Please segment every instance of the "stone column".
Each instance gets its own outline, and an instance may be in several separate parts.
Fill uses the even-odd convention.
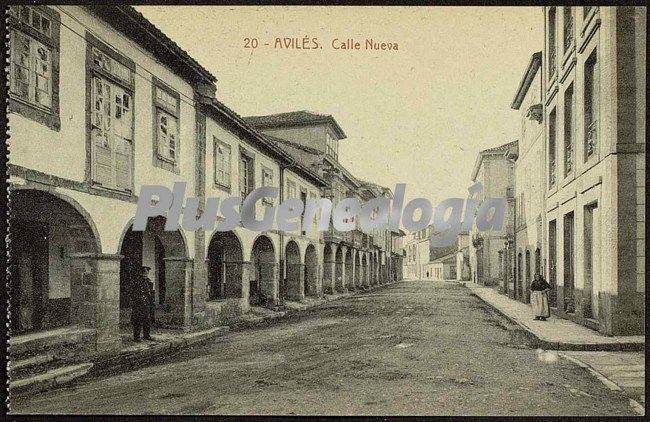
[[[241,261],[241,296],[240,305],[243,313],[249,312],[250,307],[250,281],[252,277],[253,270],[252,265],[250,261]]]
[[[370,287],[370,273],[371,271],[370,256],[368,252],[364,252],[364,254],[366,258],[366,265],[364,268],[364,279],[363,284],[366,288]]]
[[[180,325],[185,329],[189,329],[191,325],[193,284],[193,260],[183,257],[164,257],[165,267],[166,302],[171,308],[167,311],[170,324]]]
[[[335,268],[336,263],[333,257],[332,260],[324,262],[324,266],[322,284],[322,290],[323,294],[334,294],[334,279],[336,271]]]
[[[305,265],[297,263],[295,264],[286,264],[287,270],[286,279],[288,284],[287,289],[287,296],[289,300],[300,301],[304,299],[305,292],[304,291]]]
[[[343,246],[340,246],[341,252],[342,261],[340,264],[340,274],[337,274],[335,282],[335,286],[336,290],[343,293],[347,291],[345,286],[346,272],[346,257],[347,247]],[[337,262],[337,267],[339,264]]]
[[[74,253],[70,255],[71,287],[71,317],[72,323],[97,330],[95,350],[99,352],[114,350],[121,348],[121,340],[119,332],[119,315],[120,265],[121,255],[94,253]]]
[[[323,286],[324,278],[323,272],[324,270],[324,266],[319,264],[317,267],[317,277],[316,282],[317,296],[322,299],[324,292]]]
[[[193,263],[193,278],[192,301],[192,311],[194,315],[204,311],[207,298],[208,286],[208,270],[209,260],[205,258],[200,259],[196,258]]]
[[[279,293],[280,295],[279,288],[279,275],[280,277],[279,264],[275,262],[272,267],[272,303],[274,306],[278,306],[280,302]]]
[[[351,261],[351,268],[352,272],[349,276],[349,287],[347,287],[351,290],[356,290],[356,285],[355,281],[357,273],[356,262],[356,250],[352,248]]]

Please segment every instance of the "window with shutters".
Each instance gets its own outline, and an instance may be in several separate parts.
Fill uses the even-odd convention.
[[[253,191],[255,187],[254,174],[254,158],[243,150],[240,150],[239,177],[239,184],[240,194],[242,201]]]
[[[273,170],[262,165],[262,186],[269,187],[273,186]],[[266,205],[273,205],[273,198],[268,197],[264,197],[261,202]]]
[[[229,190],[231,186],[231,148],[229,144],[220,141],[215,137],[213,137],[214,149],[214,183],[218,186]]]
[[[9,111],[17,113],[36,121],[56,130],[60,129],[58,84],[59,80],[59,18],[58,13],[44,6],[10,6],[8,18],[10,41],[9,92]]]
[[[584,143],[584,153],[585,161],[594,156],[597,151],[598,145],[598,127],[599,105],[599,70],[596,50],[589,57],[585,63],[584,90],[584,132],[585,136]]]
[[[287,199],[298,198],[297,193],[297,187],[296,183],[292,181],[288,181],[287,185],[288,187],[288,194]]]
[[[549,188],[555,187],[556,179],[556,172],[557,168],[556,157],[556,111],[557,110],[553,109],[549,116],[549,130],[548,139],[549,151],[549,157],[548,178]]]
[[[556,11],[555,7],[550,7],[548,15],[548,53],[549,57],[548,62],[548,78],[550,81],[555,74],[557,69],[557,56],[556,33]]]
[[[134,127],[133,108],[134,74],[135,67],[133,62],[114,51],[87,33],[88,47],[87,59],[89,75],[90,119],[91,176],[93,185],[108,189],[131,193],[133,189],[133,157]]]
[[[180,95],[176,92],[166,86],[158,79],[154,77],[152,80],[153,84],[153,101],[154,123],[155,127],[154,134],[154,165],[176,173],[180,172],[178,164],[180,147],[179,143],[180,119]]]
[[[317,231],[318,229],[318,223],[322,217],[322,208],[319,207],[316,212],[315,215],[312,226],[311,231]],[[316,192],[310,191],[308,195],[309,199],[314,201],[318,201],[319,200],[319,196]]]
[[[573,88],[573,84],[571,84],[565,92],[564,111],[564,176],[566,177],[573,171],[574,157],[574,144],[573,140],[574,136],[574,111]]]
[[[326,153],[335,159],[339,158],[338,157],[338,140],[331,136],[329,132],[326,135]]]

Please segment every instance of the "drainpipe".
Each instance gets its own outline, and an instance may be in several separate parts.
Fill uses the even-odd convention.
[[[516,191],[516,182],[515,171],[516,159],[511,159],[507,151],[504,156],[507,161],[513,164],[513,197],[514,201],[513,222],[513,250],[512,254],[513,270],[513,287],[514,291],[513,297],[516,299],[521,299],[518,297],[517,282],[517,274],[518,272],[516,255],[517,249],[517,242],[516,238],[517,230],[517,197],[515,193]],[[507,283],[508,274],[506,272],[506,285]]]
[[[284,244],[284,231],[278,230],[280,242],[280,255],[279,266],[280,264],[279,273],[279,283],[282,288],[279,292],[279,305],[284,306],[285,299],[284,296],[284,291],[282,291],[286,289],[285,277],[285,273]],[[292,161],[287,165],[280,164],[279,167],[280,172],[279,177],[279,204],[284,200],[284,170],[290,168],[295,167],[296,161],[290,156],[288,158]]]

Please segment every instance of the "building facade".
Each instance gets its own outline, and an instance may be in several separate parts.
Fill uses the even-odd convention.
[[[525,303],[529,303],[531,282],[536,273],[542,274],[545,260],[544,247],[544,230],[546,218],[545,208],[546,200],[545,165],[545,149],[542,104],[542,53],[538,52],[533,54],[525,71],[510,108],[520,111],[521,131],[517,151],[513,151],[505,158],[514,161],[514,186],[515,196],[514,219],[514,240],[504,254],[509,296]]]
[[[171,188],[177,180],[187,183],[180,197],[197,197],[197,204],[185,207],[184,213],[200,216],[217,212],[214,200],[245,196],[261,185],[279,188],[279,198],[266,198],[256,203],[256,218],[261,221],[269,208],[288,198],[316,198],[331,190],[331,182],[324,177],[319,151],[297,151],[264,135],[216,99],[216,78],[130,6],[11,6],[8,21],[11,40],[8,115],[10,134],[9,148],[11,305],[12,344],[29,343],[39,331],[38,338],[60,335],[62,329],[76,333],[77,346],[93,353],[122,347],[121,326],[130,323],[130,284],[142,265],[150,267],[154,291],[156,324],[186,330],[222,325],[257,306],[278,307],[287,302],[322,296],[334,284],[331,275],[324,281],[326,246],[323,235],[315,226],[280,230],[274,220],[272,229],[261,233],[238,226],[229,231],[166,229],[166,216],[150,217],[145,231],[131,230],[141,185],[159,185]],[[353,257],[348,262],[352,264],[350,288],[388,280],[381,276],[381,256],[391,257],[385,244],[349,244],[340,251]],[[362,186],[355,178],[349,178],[353,192]],[[331,135],[342,137],[342,130],[330,126]],[[225,219],[219,210],[216,227]]]
[[[469,250],[470,252],[470,239],[469,232],[460,232],[457,239],[456,268],[456,281],[469,281],[471,276],[470,257]]]
[[[500,146],[481,151],[477,157],[471,177],[472,182],[481,183],[482,189],[475,199],[482,201],[488,198],[505,198],[507,202],[502,230],[492,230],[485,232],[480,232],[474,223],[470,231],[470,237],[469,256],[472,282],[484,285],[497,285],[506,293],[509,285],[505,282],[504,251],[512,240],[512,234],[514,199],[514,164],[505,157],[506,153],[517,150],[517,140]]]
[[[305,166],[316,171],[325,179],[327,186],[322,192],[322,196],[331,200],[333,208],[345,198],[355,198],[362,203],[372,198],[382,197],[393,198],[389,189],[356,178],[338,162],[338,142],[346,138],[344,131],[332,116],[303,111],[296,111],[271,115],[245,117],[247,122],[265,135],[294,152],[301,159]],[[350,221],[353,229],[346,232],[338,231],[331,225],[324,234],[323,263],[323,292],[327,293],[342,292],[384,283],[391,279],[390,260],[393,234],[387,230],[382,230],[375,233],[363,233],[358,221]]]
[[[546,146],[545,172],[546,194],[546,272],[550,281],[556,286],[551,305],[559,316],[572,319],[608,334],[619,335],[644,333],[645,273],[645,68],[646,10],[641,7],[585,7],[545,7],[545,43],[543,73],[543,97]]]
[[[132,275],[134,261],[153,268],[157,299],[164,302],[166,316],[183,324],[189,316],[183,290],[190,284],[195,262],[195,232],[162,232],[164,219],[154,219],[135,241],[130,231],[141,184],[172,185],[178,178],[187,182],[187,195],[199,195],[194,163],[196,112],[195,95],[199,92],[213,93],[215,78],[159,32],[152,31],[145,19],[131,8],[18,6],[10,8],[11,49],[9,115],[12,260],[12,327],[14,334],[78,324],[90,331],[96,350],[112,349],[120,346],[119,327],[121,312],[128,298],[128,280]],[[164,52],[172,49],[177,54],[173,60]]]

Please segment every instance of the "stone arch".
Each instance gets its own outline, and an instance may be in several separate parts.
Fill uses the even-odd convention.
[[[95,246],[92,251],[98,253],[103,252],[101,238],[99,232],[93,219],[86,209],[77,201],[69,196],[53,189],[44,187],[32,183],[28,183],[23,186],[12,186],[9,190],[9,204],[10,211],[15,205],[11,204],[17,199],[16,195],[25,192],[36,192],[52,196],[64,202],[84,218],[82,219],[86,222],[94,240]]]
[[[319,268],[318,256],[316,248],[313,244],[308,244],[305,252],[305,256],[304,260],[305,264],[305,284],[304,289],[305,295],[312,296],[319,296],[318,282]]]
[[[101,253],[102,249],[98,231],[89,213],[74,200],[53,190],[31,187],[12,187],[9,193],[9,246],[11,254],[9,262],[10,270],[9,284],[12,315],[10,326],[13,333],[19,333],[64,326],[78,322],[79,309],[86,300],[86,291],[92,288],[84,289],[82,277],[74,277],[73,257],[81,253],[88,256]]]
[[[242,280],[243,268],[243,248],[240,239],[233,231],[221,232],[215,231],[211,237],[208,245],[208,249],[206,257],[208,265],[208,293],[207,300],[215,300],[243,298],[243,284]]]
[[[167,237],[167,239],[176,238],[177,234],[182,240],[182,250],[180,247],[180,242],[178,242],[179,246],[174,249],[175,256],[179,256],[189,258],[190,256],[189,245],[186,234],[180,226],[176,231],[166,233],[174,233],[173,237]],[[147,230],[154,227],[158,230],[164,232],[164,225],[165,217],[161,216],[150,217],[147,223]],[[120,253],[125,237],[129,231],[132,231],[132,227],[135,217],[132,217],[125,226],[120,236],[116,253]],[[159,222],[153,226],[150,226],[151,222],[157,218]],[[162,223],[162,231],[160,226]]]
[[[249,299],[250,305],[260,305],[265,306],[274,305],[277,300],[277,267],[276,254],[273,242],[268,236],[261,234],[255,240],[252,247],[251,252],[252,278],[250,284]]]
[[[285,252],[285,265],[286,269],[285,274],[285,280],[286,284],[284,286],[286,290],[282,296],[295,301],[299,301],[303,299],[304,295],[304,266],[301,259],[300,249],[296,241],[292,240],[286,243]]]
[[[151,267],[150,279],[154,293],[155,308],[161,311],[152,311],[152,319],[171,325],[183,325],[185,321],[185,291],[187,282],[191,274],[191,265],[186,238],[181,229],[170,231],[165,230],[166,217],[158,216],[148,219],[145,231],[133,231],[132,226],[133,219],[130,220],[121,237],[118,252],[123,257],[120,263],[120,291],[119,300],[121,312],[121,324],[128,324],[129,320],[131,304],[130,295],[132,281],[137,277],[142,266]]]

